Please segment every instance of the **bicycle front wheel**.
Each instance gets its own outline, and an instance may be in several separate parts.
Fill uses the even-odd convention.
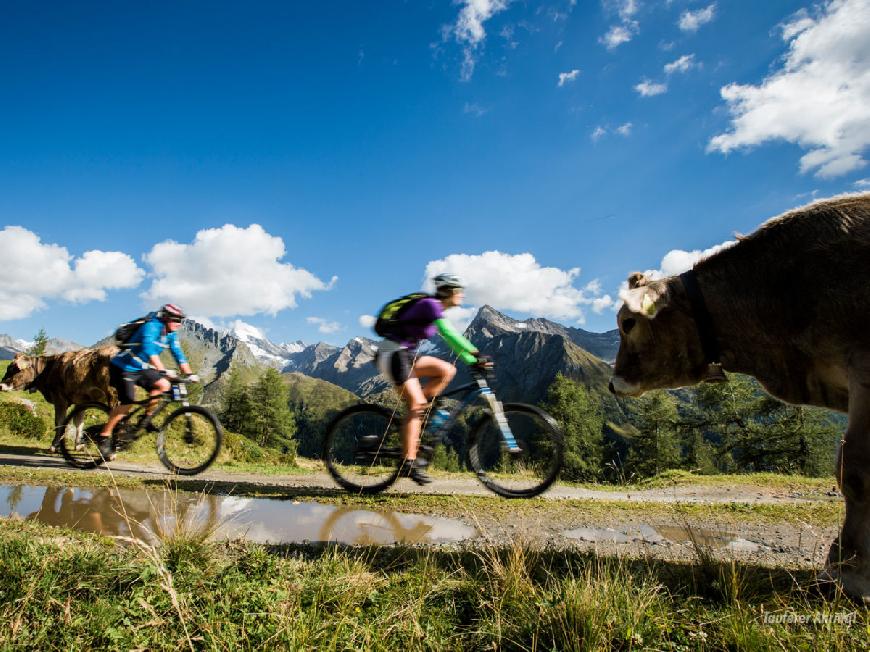
[[[92,469],[102,464],[106,461],[101,454],[97,445],[99,435],[102,431],[108,419],[109,409],[106,405],[95,403],[88,403],[77,406],[64,420],[59,445],[59,450],[66,461],[72,466],[82,469]]]
[[[213,463],[220,451],[223,437],[222,427],[216,416],[207,408],[192,405],[182,407],[169,415],[163,424],[157,438],[157,451],[159,459],[170,472],[182,475],[194,475],[200,473]]]
[[[389,487],[398,477],[402,455],[400,428],[401,417],[385,407],[371,404],[362,404],[349,407],[337,415],[329,425],[325,436],[323,448],[323,459],[329,472],[339,485],[351,492],[363,494],[377,493]]]
[[[501,428],[492,414],[488,413],[475,424],[469,436],[469,460],[479,479],[487,488],[499,495],[509,498],[526,498],[536,496],[545,491],[555,481],[562,466],[564,450],[563,436],[555,421],[545,412],[533,406],[521,404],[505,404],[503,408],[510,429],[520,448],[518,453],[509,452],[503,440]]]

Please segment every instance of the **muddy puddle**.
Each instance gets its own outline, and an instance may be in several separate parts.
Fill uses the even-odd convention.
[[[562,532],[565,537],[587,542],[624,544],[637,543],[656,545],[697,545],[701,547],[722,549],[737,552],[756,552],[766,548],[763,545],[740,537],[735,533],[699,528],[688,528],[677,526],[630,525],[621,527],[605,528],[583,527]]]
[[[154,542],[163,534],[170,534],[181,528],[191,531],[208,532],[212,539],[243,539],[265,543],[334,542],[349,544],[442,543],[461,541],[475,537],[478,531],[458,520],[393,512],[377,512],[316,503],[273,499],[191,494],[162,491],[69,488],[21,485],[0,487],[0,516],[22,518],[110,536],[131,536]]]

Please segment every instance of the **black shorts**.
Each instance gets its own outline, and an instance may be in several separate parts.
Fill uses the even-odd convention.
[[[110,384],[117,391],[119,402],[123,404],[130,404],[136,402],[135,389],[137,385],[149,392],[161,378],[160,372],[152,368],[147,368],[135,372],[125,371],[115,364],[110,364]]]
[[[401,386],[411,377],[415,358],[415,352],[399,346],[392,342],[386,340],[379,345],[379,350],[375,358],[375,362],[380,371],[384,375],[397,386]]]

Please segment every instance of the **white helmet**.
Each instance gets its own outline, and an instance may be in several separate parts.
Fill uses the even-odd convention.
[[[464,287],[458,276],[448,273],[443,273],[435,276],[432,280],[436,293],[440,293],[445,290]]]

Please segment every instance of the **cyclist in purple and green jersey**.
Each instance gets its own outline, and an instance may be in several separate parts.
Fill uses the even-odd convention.
[[[400,314],[391,334],[379,344],[375,361],[381,373],[401,389],[408,406],[408,416],[403,424],[403,450],[405,459],[402,470],[403,474],[421,485],[431,481],[424,470],[428,462],[417,458],[422,420],[430,401],[444,390],[455,375],[456,366],[432,356],[417,356],[417,348],[421,341],[439,333],[453,352],[466,364],[487,367],[492,363],[481,357],[477,348],[456,330],[444,316],[445,309],[461,305],[464,295],[462,284],[453,274],[440,274],[434,278],[435,296],[420,298]],[[423,378],[428,379],[424,387],[419,380]]]

